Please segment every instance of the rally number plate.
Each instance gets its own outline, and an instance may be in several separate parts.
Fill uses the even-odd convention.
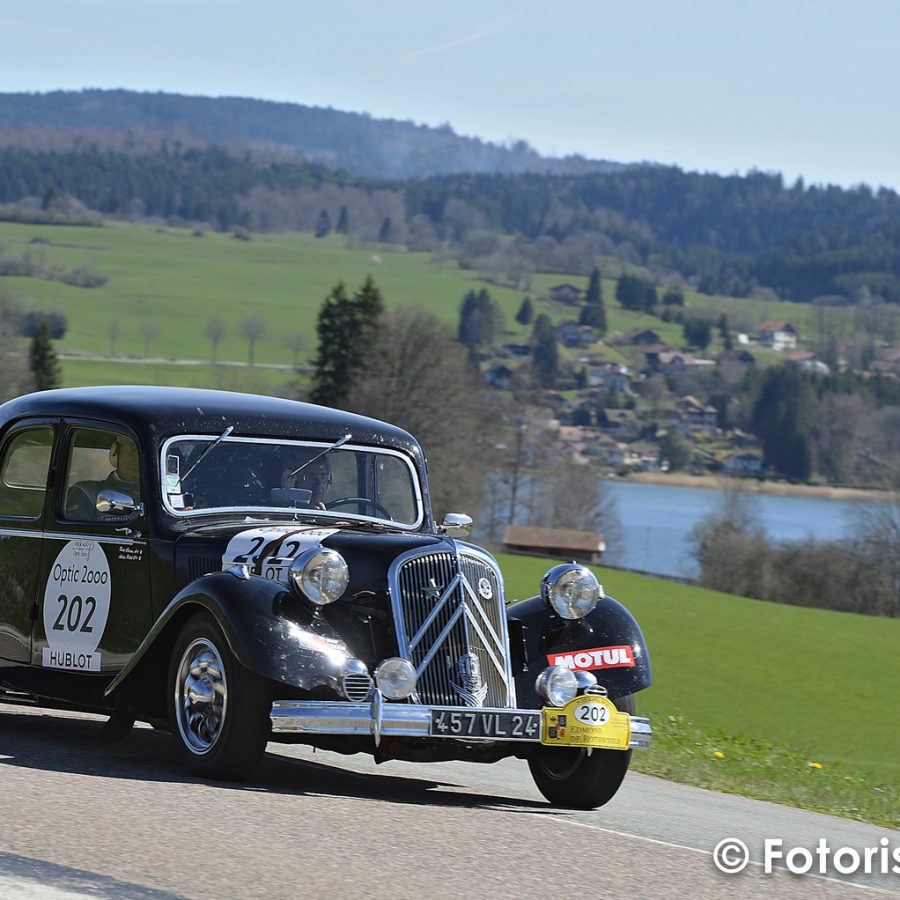
[[[562,708],[543,708],[542,713],[541,743],[552,746],[567,746],[627,750],[630,742],[630,717],[627,713],[619,712],[611,701],[604,697],[593,695],[582,695],[572,700]]]
[[[540,737],[541,729],[541,714],[536,712],[517,712],[470,710],[454,710],[432,709],[430,731],[431,736],[466,738],[487,738],[506,741],[511,740],[537,741]]]

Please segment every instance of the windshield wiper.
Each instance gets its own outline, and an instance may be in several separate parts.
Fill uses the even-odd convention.
[[[341,447],[352,439],[352,434],[347,433],[320,453],[303,463],[286,477],[292,478],[314,462],[331,452]]]
[[[229,425],[223,432],[199,457],[183,476],[179,476],[178,482],[178,486],[182,487],[184,482],[197,468],[206,458],[212,450],[233,432],[234,427]]]

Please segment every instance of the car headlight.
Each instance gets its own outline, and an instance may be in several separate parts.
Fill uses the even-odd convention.
[[[591,612],[603,596],[603,589],[594,575],[588,568],[574,563],[566,563],[554,567],[545,574],[541,582],[541,596],[545,603],[562,618],[572,620],[583,618]]]
[[[304,552],[297,556],[291,564],[289,572],[291,581],[295,588],[313,603],[322,606],[332,603],[342,596],[349,583],[349,570],[346,562],[342,556],[334,550],[318,547]]]
[[[549,666],[541,672],[536,681],[536,690],[543,701],[551,706],[562,707],[577,695],[579,684],[575,674],[572,670],[562,666]]]
[[[409,661],[401,658],[389,658],[379,664],[374,673],[377,686],[383,695],[391,700],[402,700],[409,696],[416,690],[416,676],[415,669]]]

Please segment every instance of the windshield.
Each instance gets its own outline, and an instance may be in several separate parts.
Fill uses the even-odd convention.
[[[221,511],[262,512],[273,511],[347,519],[360,519],[391,523],[404,528],[416,528],[423,519],[421,491],[415,469],[409,459],[398,451],[357,446],[347,443],[322,455],[331,445],[326,442],[306,442],[203,435],[185,435],[166,440],[162,453],[162,495],[165,508],[174,515],[185,516]],[[210,452],[198,463],[205,451]]]

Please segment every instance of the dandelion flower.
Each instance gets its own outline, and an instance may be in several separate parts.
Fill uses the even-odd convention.
[[[725,754],[721,751],[715,751],[713,755],[717,759],[723,759],[725,758]]]
[[[808,763],[809,767],[816,769],[822,769],[823,765],[822,764],[818,762],[813,761]]]

